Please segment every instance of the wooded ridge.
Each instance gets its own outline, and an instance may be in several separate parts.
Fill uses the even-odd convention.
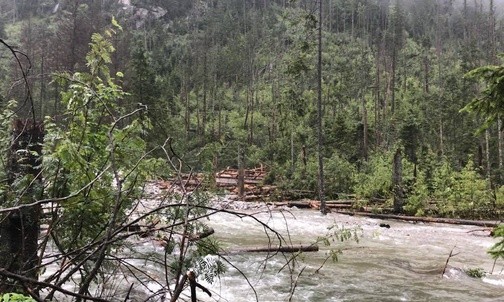
[[[178,299],[187,281],[193,293],[199,286],[190,267],[196,267],[209,283],[225,271],[225,258],[211,258],[220,250],[204,220],[217,212],[254,220],[277,247],[289,245],[281,234],[250,214],[213,207],[211,194],[225,194],[233,199],[290,207],[311,207],[327,214],[328,210],[379,218],[462,223],[478,219],[483,227],[496,224],[504,213],[504,89],[504,12],[501,0],[262,0],[151,0],[137,1],[101,0],[0,0],[0,292],[29,294],[38,301],[60,300],[58,294],[80,301],[131,300],[139,300]],[[164,234],[162,251],[137,253],[130,242],[161,228]],[[494,229],[494,235],[502,239],[488,251],[494,259],[504,258],[504,226]],[[151,209],[144,202],[153,195],[145,189],[153,179],[163,191]],[[117,296],[111,270],[132,283]],[[129,256],[120,255],[122,251],[140,256],[142,264],[131,265]],[[285,266],[292,280],[297,264],[287,259]],[[147,262],[153,269],[163,265],[157,276],[146,273]],[[296,282],[290,282],[290,299],[295,292]],[[340,238],[352,238],[351,232],[343,232]],[[135,293],[134,282],[144,293]],[[45,232],[37,236],[42,222]]]

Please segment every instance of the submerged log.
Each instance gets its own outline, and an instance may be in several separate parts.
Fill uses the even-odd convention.
[[[362,216],[379,219],[389,219],[407,221],[413,222],[436,223],[442,223],[460,225],[470,225],[486,227],[496,227],[502,223],[498,221],[489,221],[471,220],[463,219],[445,218],[427,217],[407,216],[403,215],[385,214],[381,214],[362,212],[341,211],[337,211],[337,213],[349,215],[354,216]]]
[[[230,252],[231,254],[238,253],[259,253],[264,252],[273,253],[277,252],[284,253],[311,252],[315,252],[319,251],[319,247],[316,245],[310,245],[306,246],[300,245],[296,245],[298,246],[268,246],[264,247],[246,248],[242,249],[234,250]]]
[[[211,235],[215,232],[213,228],[209,228],[203,231],[204,232],[199,233],[189,236],[189,241],[191,241],[191,242],[200,240],[210,236]]]
[[[290,201],[286,203],[287,207],[308,208],[313,208],[314,206],[312,202],[308,201]]]

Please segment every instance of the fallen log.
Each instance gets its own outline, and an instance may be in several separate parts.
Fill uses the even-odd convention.
[[[189,236],[189,241],[191,241],[191,242],[200,240],[210,236],[211,235],[215,232],[213,228],[209,228],[200,233],[194,234]]]
[[[310,202],[306,201],[290,201],[288,202],[287,203],[287,207],[307,208],[313,208],[313,206]]]
[[[273,253],[277,252],[284,253],[311,252],[315,252],[319,251],[318,245],[310,245],[306,246],[300,245],[295,246],[268,246],[264,247],[246,248],[241,249],[233,250],[229,252],[230,254],[243,253],[259,253],[264,252]]]
[[[368,213],[376,213],[374,214],[383,213],[391,213],[393,212],[393,208],[389,207],[381,207],[367,206],[363,206],[359,208],[360,213],[361,212]]]
[[[262,199],[262,196],[253,194],[246,194],[242,199],[245,201],[249,202],[250,201],[257,201]]]
[[[353,205],[349,204],[326,204],[327,209],[328,208],[335,209],[348,209],[353,207]]]
[[[339,205],[344,204],[351,205],[355,203],[355,201],[354,200],[344,199],[345,200],[341,199],[343,200],[330,200],[326,201],[326,205]]]
[[[503,222],[495,221],[487,221],[475,220],[459,219],[447,218],[427,217],[407,216],[403,215],[389,214],[381,214],[362,212],[341,211],[337,211],[337,213],[342,214],[354,216],[362,216],[379,219],[387,219],[407,221],[413,222],[436,223],[442,223],[458,225],[471,225],[485,227],[495,227],[501,224]]]
[[[276,206],[280,206],[295,207],[303,209],[319,209],[321,203],[315,200],[300,200],[298,201],[293,201],[275,202],[269,203]],[[351,201],[343,201],[339,202],[333,201],[331,202],[326,204],[327,207],[333,209],[345,209],[352,208],[353,206]]]

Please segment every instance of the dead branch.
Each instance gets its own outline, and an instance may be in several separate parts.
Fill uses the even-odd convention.
[[[454,254],[453,253],[454,250],[456,246],[454,246],[450,252],[449,255],[446,260],[445,265],[442,272],[441,277],[443,277],[445,273],[448,266],[448,265],[450,258],[455,256],[459,254],[458,253]]]
[[[215,232],[213,228],[210,228],[200,233],[195,234],[191,235],[188,236],[189,241],[193,242],[196,241],[203,239],[211,235]]]
[[[296,287],[297,289],[298,281],[303,272],[306,268],[306,266],[304,266],[300,271],[297,276],[295,280],[291,292],[290,290],[289,300],[287,301],[291,302],[294,295],[294,294]]]
[[[108,300],[100,298],[85,295],[81,295],[65,289],[59,286],[54,285],[50,283],[39,281],[38,280],[12,273],[3,268],[0,268],[0,275],[20,281],[24,283],[37,285],[43,287],[50,288],[58,292],[77,298],[99,302],[109,302]]]
[[[35,108],[28,79],[28,73],[31,68],[31,61],[28,56],[24,53],[16,50],[2,39],[0,37],[0,44],[4,45],[11,53],[15,59],[18,66],[22,74],[23,80],[25,86],[26,94],[25,101],[22,106],[23,107],[28,101],[31,107],[30,110],[34,122],[36,119],[35,112]],[[20,55],[25,58],[28,62],[28,67],[26,71],[18,55]]]

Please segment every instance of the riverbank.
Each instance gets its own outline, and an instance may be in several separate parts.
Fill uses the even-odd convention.
[[[420,222],[425,223],[439,223],[459,225],[470,225],[491,228],[498,226],[503,221],[495,220],[481,220],[461,219],[441,217],[421,216],[399,215],[387,213],[374,213],[370,207],[368,211],[363,211],[356,208],[354,209],[348,200],[342,200],[340,201],[328,201],[327,204],[331,212],[345,215],[356,216],[360,216],[374,218],[385,220],[395,220],[406,221],[416,223]],[[238,199],[233,195],[217,196],[212,199],[212,203],[216,208],[225,209],[241,210],[268,209],[289,209],[293,208],[311,211],[318,211],[320,206],[319,201],[306,199],[295,201],[271,202],[257,202],[243,201]]]

